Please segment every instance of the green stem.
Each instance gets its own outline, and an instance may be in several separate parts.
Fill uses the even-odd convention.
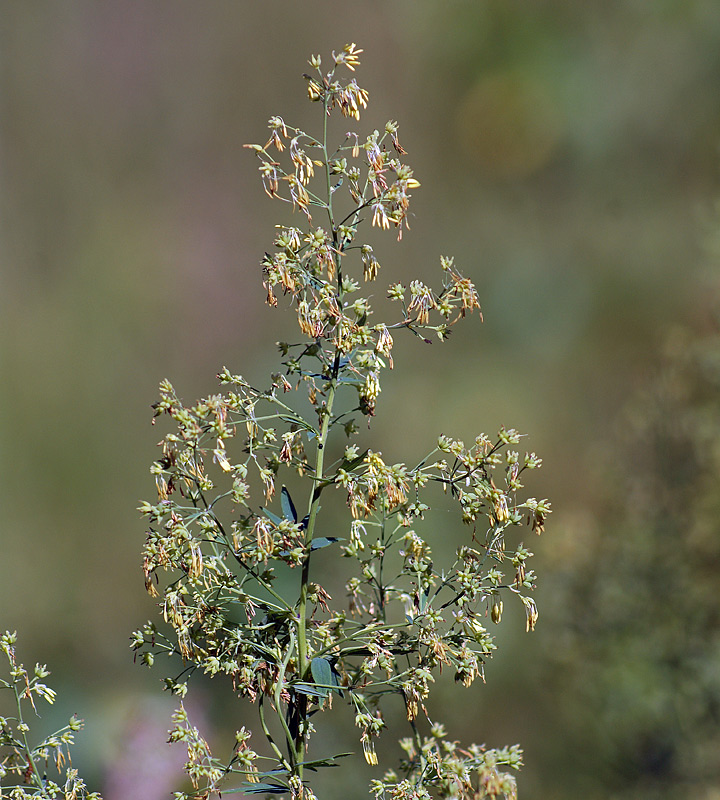
[[[379,560],[378,575],[377,581],[378,589],[379,610],[383,624],[387,622],[386,613],[386,590],[383,581],[383,571],[386,546],[385,536],[386,528],[386,506],[383,502],[383,514],[380,535],[380,540],[381,552]]]
[[[308,656],[307,617],[308,609],[308,596],[310,580],[310,546],[314,536],[316,521],[319,508],[320,490],[325,480],[324,471],[325,450],[332,421],[332,412],[338,385],[338,376],[340,369],[340,350],[336,347],[317,445],[315,468],[311,495],[309,501],[308,520],[305,536],[306,553],[302,569],[300,590],[297,610],[298,618],[297,640],[298,650],[298,676],[301,681],[309,681],[310,663]],[[327,146],[328,97],[324,103],[323,138],[322,148],[325,167],[327,196],[327,209],[335,247],[335,259],[338,303],[342,307],[342,288],[341,257],[337,244],[337,231],[334,224],[331,187],[331,178]],[[295,740],[295,763],[298,777],[302,780],[306,738],[305,721],[307,714],[307,695],[302,695],[295,698],[298,708],[299,725]]]
[[[27,761],[28,769],[31,774],[33,782],[42,790],[45,788],[37,767],[32,756],[32,751],[28,741],[26,732],[22,724],[18,726],[18,730],[22,739],[24,754]],[[17,685],[13,683],[13,689],[15,696],[18,713],[18,723],[24,723],[23,718],[21,700],[21,696],[17,690]]]
[[[285,684],[285,675],[295,644],[291,635],[291,640],[288,645],[286,654],[280,666],[278,677],[274,689],[274,699],[276,712],[286,738],[291,764],[292,771],[295,772],[302,778],[302,765],[298,767],[297,750],[297,743],[282,712],[282,690]]]
[[[314,534],[320,498],[320,494],[317,490],[324,481],[324,462],[325,448],[328,438],[333,405],[337,389],[337,381],[340,353],[336,351],[331,379],[317,448],[315,471],[309,507],[308,523],[305,533],[306,556],[303,562],[298,610],[298,636],[299,676],[301,680],[308,680],[308,673],[310,666],[308,658],[307,619],[311,553],[310,547]],[[296,759],[299,766],[299,776],[302,780],[302,764],[305,747],[305,736],[304,727],[297,733],[296,746]],[[306,703],[306,695],[297,701]]]
[[[289,764],[273,739],[266,722],[264,710],[264,695],[261,693],[259,697],[259,702],[258,706],[260,722],[267,740],[277,757],[279,762],[284,768],[289,769]]]

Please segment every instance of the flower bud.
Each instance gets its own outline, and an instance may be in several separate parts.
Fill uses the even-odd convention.
[[[498,598],[494,598],[491,608],[491,618],[494,624],[499,624],[502,618],[503,606],[503,601]]]

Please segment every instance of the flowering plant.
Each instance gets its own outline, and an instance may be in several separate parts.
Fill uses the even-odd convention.
[[[88,792],[85,784],[71,764],[69,750],[74,741],[74,734],[83,727],[84,722],[73,715],[65,726],[32,745],[27,717],[28,705],[37,716],[36,700],[53,704],[57,693],[43,681],[51,674],[45,665],[36,664],[30,673],[17,659],[16,650],[17,633],[4,632],[0,637],[0,649],[7,659],[8,679],[0,678],[0,691],[11,694],[13,711],[6,716],[0,716],[0,799],[6,797],[10,800],[53,800],[58,797],[67,800],[101,800],[100,794]],[[57,777],[47,774],[53,767]]]
[[[253,146],[266,194],[299,210],[304,223],[278,227],[273,250],[261,260],[268,305],[279,306],[279,295],[294,307],[301,335],[299,342],[280,342],[281,366],[262,387],[225,368],[218,375],[223,391],[186,406],[168,381],[162,382],[154,415],[171,417],[173,426],[160,443],[162,454],[152,466],[158,498],[141,506],[149,525],[144,552],[145,584],[172,630],[151,621],[134,633],[132,646],[149,666],[158,652],[181,656],[185,666],[165,684],[181,700],[170,739],[186,743],[192,792],[176,798],[206,798],[226,791],[314,798],[307,772],[334,765],[342,754],[309,754],[308,746],[319,716],[340,699],[352,706],[366,762],[378,764],[374,742],[386,725],[383,702],[391,695],[402,697],[411,736],[400,743],[405,755],[397,768],[371,783],[376,798],[515,797],[515,779],[505,768],[518,769],[522,754],[516,746],[492,751],[475,745],[462,750],[439,722],[428,723],[426,702],[438,671],[450,668],[461,685],[470,687],[495,647],[485,621],[501,622],[504,598],[515,595],[524,606],[528,631],[535,626],[534,573],[526,566],[532,552],[510,539],[511,529],[527,524],[539,535],[550,510],[547,501],[521,497],[524,473],[541,465],[535,454],[519,454],[520,433],[503,429],[493,438],[481,433],[469,445],[443,434],[419,464],[387,463],[379,450],[359,443],[358,419],[375,416],[384,368],[393,368],[393,336],[407,332],[425,341],[447,339],[453,324],[480,308],[475,286],[456,269],[453,258],[441,257],[441,287],[435,290],[417,279],[391,284],[386,293],[397,312],[387,322],[371,322],[373,308],[363,290],[378,279],[381,267],[372,247],[358,238],[366,214],[377,228],[404,233],[412,191],[419,187],[392,121],[363,138],[351,131],[334,150],[329,143],[328,119],[334,112],[357,121],[369,98],[353,77],[340,78],[343,69],[355,72],[361,51],[352,44],[333,54],[328,72],[314,55],[306,82],[309,99],[319,105],[323,130],[314,136],[273,116],[267,143]],[[182,706],[190,676],[197,672],[228,677],[234,693],[256,703],[261,741],[256,743],[247,727],[239,728],[227,759],[216,758]],[[421,532],[434,486],[452,498],[471,533],[447,565],[437,565]],[[347,602],[334,603],[328,585],[312,570],[321,549],[338,557],[337,573],[346,564]],[[342,492],[350,515],[342,535],[322,521],[321,503],[331,492]],[[299,412],[299,394],[306,394],[310,406]]]

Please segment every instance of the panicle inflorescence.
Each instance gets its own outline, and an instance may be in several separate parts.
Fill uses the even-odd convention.
[[[377,798],[459,797],[515,797],[515,780],[500,768],[520,766],[520,750],[461,749],[434,723],[429,736],[421,737],[431,687],[444,669],[465,687],[473,683],[496,646],[486,624],[501,622],[504,598],[516,596],[524,608],[528,631],[536,626],[535,575],[526,564],[532,554],[512,534],[519,527],[541,533],[550,504],[522,496],[524,473],[541,465],[534,453],[520,456],[518,431],[502,428],[495,437],[479,434],[470,445],[444,435],[418,464],[388,463],[378,449],[348,443],[376,413],[384,369],[393,367],[393,340],[405,330],[427,342],[447,339],[453,324],[480,308],[476,289],[447,256],[440,257],[440,289],[415,278],[390,284],[387,293],[395,318],[375,322],[371,298],[362,292],[384,272],[372,246],[358,238],[363,221],[401,234],[407,225],[411,192],[420,185],[406,164],[395,121],[364,137],[350,131],[335,149],[328,142],[327,116],[333,112],[358,121],[369,94],[339,69],[356,70],[360,51],[353,43],[332,54],[330,70],[324,73],[320,56],[311,57],[312,74],[305,76],[309,99],[322,107],[322,134],[309,134],[274,115],[266,144],[254,146],[264,191],[302,213],[303,224],[281,224],[261,264],[268,305],[290,304],[298,320],[299,340],[278,343],[282,366],[260,387],[225,368],[218,375],[222,391],[187,406],[165,380],[154,412],[173,421],[152,469],[158,496],[140,507],[149,524],[143,559],[146,586],[172,631],[150,623],[133,634],[132,646],[148,665],[159,651],[182,657],[183,665],[165,685],[182,699],[193,672],[227,676],[234,693],[256,703],[263,745],[254,750],[243,727],[228,760],[218,760],[180,706],[170,738],[188,745],[188,770],[197,798],[237,783],[244,792],[312,798],[306,771],[337,764],[338,755],[308,760],[307,745],[319,712],[341,699],[352,705],[365,759],[372,766],[379,762],[374,742],[387,725],[383,702],[390,693],[402,698],[412,735],[399,770],[372,784]],[[470,534],[451,558],[436,557],[426,536],[432,502],[453,501]],[[345,597],[335,598],[311,571],[315,551],[327,548],[346,564]],[[321,498],[334,490],[345,499],[349,517],[346,531],[326,530],[319,515]],[[309,412],[298,412],[300,389],[309,402]],[[337,433],[346,445],[330,447]]]

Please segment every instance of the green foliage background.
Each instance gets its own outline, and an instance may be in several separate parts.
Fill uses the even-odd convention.
[[[265,308],[258,262],[271,240],[278,212],[258,187],[256,163],[241,144],[261,139],[271,113],[312,125],[301,76],[307,56],[355,41],[364,49],[362,85],[371,90],[366,125],[396,119],[421,187],[413,199],[414,220],[400,247],[386,241],[377,256],[394,273],[432,274],[440,252],[452,252],[479,289],[486,324],[466,324],[444,348],[398,345],[373,429],[389,460],[410,459],[424,450],[423,432],[463,435],[510,425],[532,434],[528,445],[545,459],[533,490],[552,499],[555,512],[546,537],[535,543],[541,582],[539,630],[528,638],[521,619],[487,670],[488,684],[455,710],[459,727],[492,746],[521,740],[528,754],[520,785],[523,797],[632,797],[719,796],[707,759],[678,748],[678,740],[712,742],[718,723],[716,689],[703,682],[713,658],[688,639],[704,641],[713,625],[711,589],[696,592],[697,564],[718,561],[713,514],[702,517],[708,532],[687,542],[696,508],[717,506],[712,435],[687,433],[676,456],[675,427],[717,403],[717,385],[701,369],[702,401],[689,390],[658,406],[668,367],[657,367],[669,331],[686,326],[681,353],[700,335],[715,361],[711,302],[717,266],[712,245],[720,136],[720,10],[714,0],[506,2],[466,0],[344,4],[287,0],[217,4],[46,2],[5,4],[0,19],[2,346],[0,627],[21,630],[21,658],[49,662],[62,700],[90,723],[79,766],[113,797],[123,797],[116,773],[142,739],[144,753],[162,753],[168,718],[153,677],[130,667],[129,632],[153,612],[144,594],[139,559],[144,529],[134,507],[152,488],[147,466],[156,456],[150,409],[159,379],[169,375],[186,400],[211,392],[219,366],[264,376],[275,359],[274,344],[293,323]],[[690,715],[678,713],[678,679],[691,655],[698,665],[690,685],[703,687]],[[222,726],[222,704],[209,685],[199,711]],[[660,419],[672,435],[655,435]]]

